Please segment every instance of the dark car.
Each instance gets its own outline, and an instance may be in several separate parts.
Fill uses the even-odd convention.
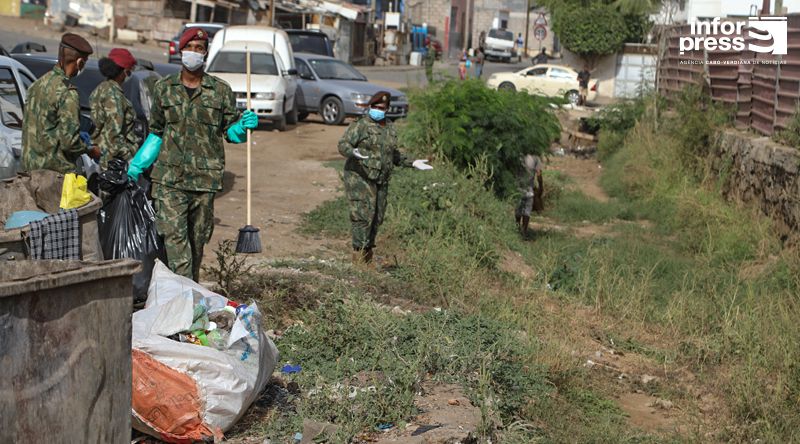
[[[187,28],[197,27],[202,28],[209,35],[209,47],[214,36],[218,31],[224,28],[227,24],[217,23],[187,23],[182,28],[178,34],[169,42],[169,51],[168,62],[172,64],[181,64],[181,54],[179,49],[179,43],[180,37]]]
[[[133,105],[136,115],[135,134],[143,141],[148,132],[148,124],[151,102],[151,92],[154,85],[162,76],[157,72],[138,65],[130,79],[123,84],[123,92]],[[91,119],[89,98],[94,89],[105,79],[99,71],[97,59],[89,59],[82,73],[71,80],[78,90],[81,110],[81,129],[91,133],[94,125]],[[57,61],[57,56],[50,54],[12,54],[12,58],[23,64],[38,78],[51,70]],[[145,66],[149,64],[145,61]]]
[[[303,30],[293,29],[285,30],[289,37],[293,53],[303,53],[334,57],[332,45],[327,35],[320,31]]]

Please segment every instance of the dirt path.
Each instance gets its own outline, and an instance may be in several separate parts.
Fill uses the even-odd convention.
[[[335,147],[346,126],[326,126],[311,119],[286,132],[273,131],[268,127],[261,128],[256,132],[252,149],[253,167],[252,223],[260,229],[263,252],[255,257],[274,259],[281,258],[333,257],[344,254],[344,242],[341,247],[335,240],[307,237],[297,233],[303,214],[338,195],[341,183],[337,171],[326,166],[325,162],[342,159]],[[226,146],[226,167],[224,189],[215,199],[215,228],[212,240],[205,252],[205,264],[214,258],[213,251],[220,240],[238,238],[238,229],[245,225],[246,209],[246,144]]]
[[[581,159],[569,156],[560,157],[552,156],[546,166],[547,169],[563,173],[571,178],[575,183],[576,188],[580,190],[585,194],[601,202],[608,202],[609,198],[600,185],[600,178],[602,174],[602,166],[594,159]]]

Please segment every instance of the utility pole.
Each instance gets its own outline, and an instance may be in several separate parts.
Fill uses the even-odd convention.
[[[524,49],[523,58],[527,58],[529,53],[528,54],[529,32],[529,23],[531,8],[530,0],[526,0],[526,13],[525,28]]]
[[[274,15],[275,4],[274,0],[270,0],[269,7],[269,13],[268,18],[269,26],[274,27],[274,25],[275,13]]]

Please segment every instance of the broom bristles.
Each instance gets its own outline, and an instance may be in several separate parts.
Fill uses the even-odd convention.
[[[236,251],[238,253],[260,253],[262,248],[260,238],[259,229],[251,225],[247,225],[239,230],[239,235],[237,240]]]

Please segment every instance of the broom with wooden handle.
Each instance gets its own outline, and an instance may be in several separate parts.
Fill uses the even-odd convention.
[[[251,139],[251,129],[247,128],[247,166],[246,179],[247,183],[246,190],[246,226],[240,229],[236,247],[236,253],[261,253],[261,244],[259,230],[251,224],[251,148],[252,144]],[[246,48],[246,102],[247,110],[251,110],[251,60],[249,48]]]

